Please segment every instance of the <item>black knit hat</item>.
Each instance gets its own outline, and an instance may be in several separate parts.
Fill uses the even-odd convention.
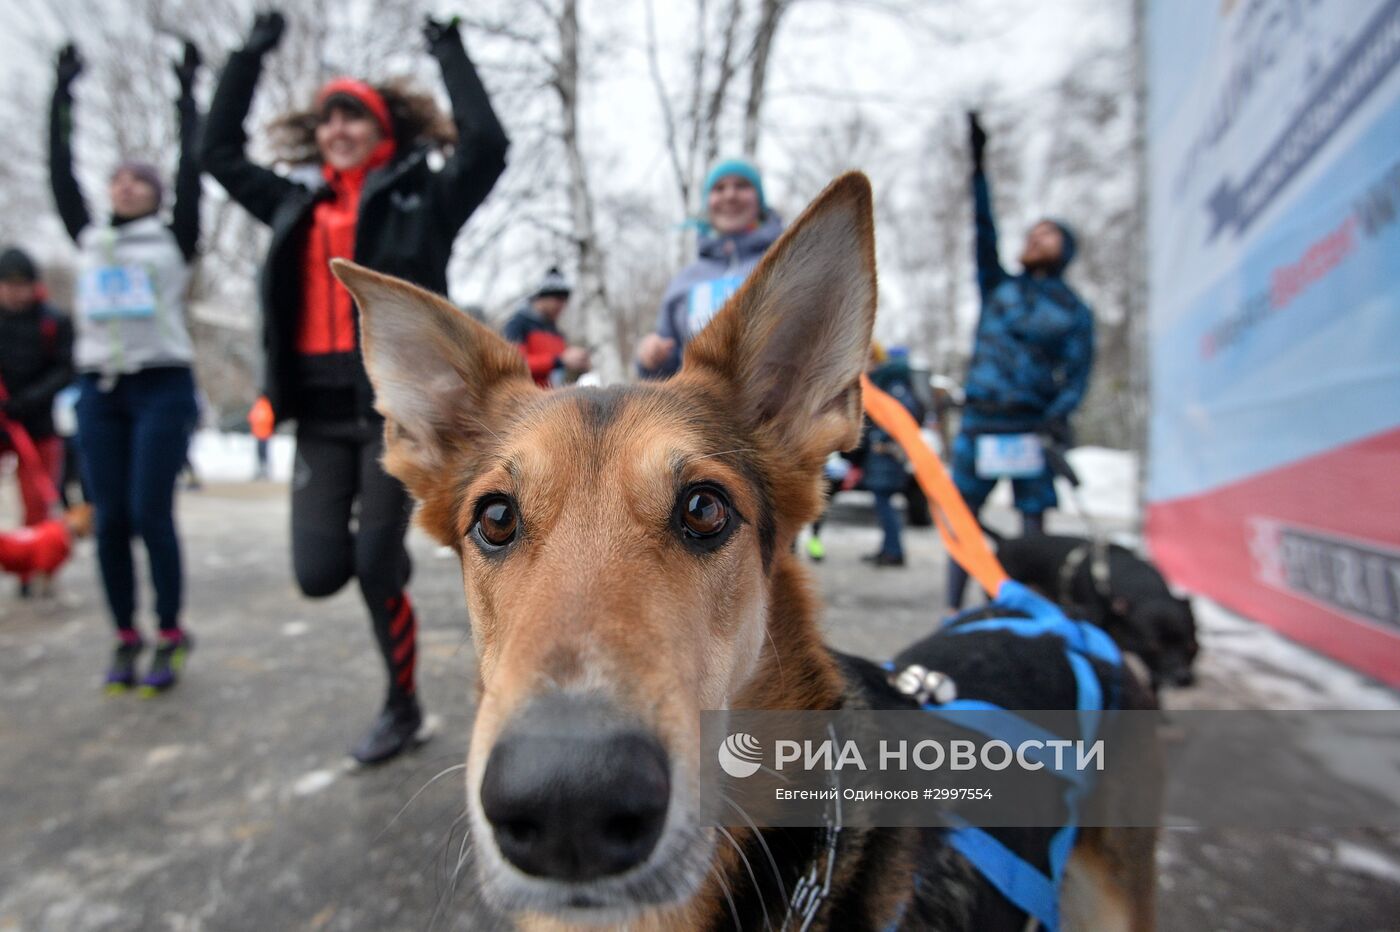
[[[21,281],[27,283],[35,283],[38,279],[38,272],[33,260],[23,251],[13,246],[0,253],[0,281]]]
[[[551,267],[532,294],[531,298],[554,296],[568,298],[572,290],[571,285],[557,267]]]

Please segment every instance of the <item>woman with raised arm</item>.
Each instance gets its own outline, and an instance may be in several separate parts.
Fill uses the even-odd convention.
[[[74,357],[81,387],[77,410],[81,459],[95,510],[98,559],[108,606],[117,631],[117,644],[105,679],[109,691],[122,691],[137,684],[136,664],[145,645],[134,623],[137,605],[131,538],[139,535],[146,548],[159,630],[151,662],[140,681],[143,691],[158,692],[172,687],[192,642],[181,621],[183,585],[180,545],[174,518],[174,488],[197,416],[186,298],[199,235],[200,176],[197,156],[198,116],[192,90],[201,60],[197,48],[187,41],[182,59],[176,63],[180,149],[170,221],[160,216],[165,190],[157,167],[142,161],[122,161],[109,176],[110,216],[100,220],[92,219],[73,173],[71,138],[74,127],[72,85],[84,66],[73,44],[60,51],[50,117],[50,175],[58,214],[80,250]]]
[[[268,400],[278,421],[296,419],[297,453],[292,495],[292,553],[297,584],[308,597],[327,597],[357,578],[387,670],[389,688],[381,714],[350,754],[363,765],[390,759],[421,740],[423,719],[415,681],[416,617],[405,588],[411,571],[405,540],[411,504],[405,489],[381,469],[383,422],[376,412],[361,354],[358,310],[329,267],[338,256],[445,294],[447,264],[456,234],[488,194],[504,168],[508,140],[459,35],[457,21],[426,20],[427,47],[441,67],[453,108],[451,121],[439,111],[430,95],[401,83],[372,84],[346,77],[324,83],[307,109],[279,117],[272,126],[274,147],[288,175],[254,164],[246,155],[245,123],[265,56],[279,44],[286,25],[280,12],[258,15],[243,48],[231,54],[211,106],[203,149],[204,166],[247,211],[271,227],[272,237],[261,280]],[[434,169],[429,154],[444,149],[442,165]]]

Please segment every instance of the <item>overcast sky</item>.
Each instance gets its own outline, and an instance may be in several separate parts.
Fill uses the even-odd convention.
[[[1129,0],[927,0],[936,17],[936,29],[917,28],[905,18],[882,11],[898,2],[841,3],[836,0],[803,0],[786,16],[776,45],[759,162],[769,178],[768,197],[790,220],[817,191],[787,191],[782,181],[792,160],[801,158],[803,133],[859,110],[875,125],[886,147],[880,164],[846,166],[868,169],[880,197],[904,200],[894,173],[918,159],[921,133],[942,114],[988,105],[988,97],[1022,113],[1031,111],[1087,47],[1124,32]],[[645,0],[582,0],[583,27],[617,37],[606,60],[588,63],[598,80],[585,88],[583,126],[595,191],[642,191],[681,221],[645,50]],[[52,55],[65,36],[63,28],[41,0],[0,0],[0,19],[13,22],[17,17],[51,35],[44,48],[18,44],[10,30],[0,31],[0,71],[8,85],[50,86]],[[683,86],[692,3],[655,0],[661,47],[673,52],[662,64],[673,90]],[[509,269],[485,291],[485,282],[469,274],[453,279],[453,299],[495,307],[533,282],[538,268]],[[887,276],[886,318],[899,318],[899,283]],[[373,2],[350,0],[343,7],[349,17],[373,17]],[[37,248],[41,254],[68,249],[60,234]],[[443,16],[469,5],[440,1],[435,6]],[[488,71],[494,51],[473,40]],[[58,224],[47,221],[42,228],[57,235]],[[1033,170],[1035,139],[1026,153]],[[1031,203],[1025,209],[1036,215],[1045,207]],[[219,64],[218,51],[210,49],[211,64]]]

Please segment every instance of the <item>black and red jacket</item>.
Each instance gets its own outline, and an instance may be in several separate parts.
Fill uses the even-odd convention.
[[[54,435],[52,408],[55,395],[74,380],[73,349],[73,328],[69,319],[40,301],[19,312],[0,311],[0,382],[8,399],[3,405],[6,414],[21,424],[34,440],[40,440]]]
[[[503,328],[503,336],[520,349],[527,362],[530,372],[536,383],[543,387],[550,387],[552,372],[563,365],[560,357],[568,345],[554,321],[536,312],[528,305],[512,315]]]
[[[243,127],[262,67],[261,57],[242,49],[229,55],[204,126],[203,164],[237,202],[272,229],[272,239],[259,281],[266,359],[265,392],[278,419],[374,419],[373,396],[360,352],[358,311],[353,314],[354,341],[345,352],[309,355],[299,352],[307,290],[308,237],[318,204],[336,195],[321,174],[303,182],[250,162],[245,153],[247,137]],[[460,140],[449,156],[436,171],[429,164],[426,145],[401,144],[390,162],[365,174],[355,214],[352,260],[376,271],[402,278],[439,294],[447,291],[447,266],[455,236],[489,192],[504,169],[508,140],[457,33],[451,31],[430,50],[442,68]]]
[[[392,137],[384,139],[363,165],[341,171],[323,165],[321,173],[329,194],[316,201],[303,234],[302,290],[295,347],[297,356],[296,371],[300,410],[302,418],[344,420],[354,416],[354,388],[361,365],[356,314],[352,297],[330,268],[331,259],[355,257],[359,203],[369,174],[390,162],[396,149]]]

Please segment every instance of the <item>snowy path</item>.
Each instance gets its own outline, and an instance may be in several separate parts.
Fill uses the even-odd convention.
[[[451,876],[460,845],[461,782],[451,773],[431,785],[395,820],[415,792],[462,759],[472,707],[471,656],[456,566],[416,533],[414,592],[423,620],[420,664],[425,700],[440,722],[439,737],[419,754],[385,769],[363,773],[346,770],[342,750],[374,712],[381,683],[367,625],[355,591],[313,603],[296,596],[288,575],[286,486],[215,481],[251,473],[252,447],[216,437],[195,449],[207,491],[181,496],[181,523],[189,546],[191,626],[201,637],[186,683],[162,700],[105,699],[94,685],[109,646],[89,543],[66,572],[57,601],[16,603],[8,579],[0,593],[0,802],[0,929],[86,930],[296,928],[339,930],[427,928],[441,901],[437,930],[493,927],[471,904],[470,881],[453,891]],[[1400,929],[1400,837],[1378,833],[1174,832],[1163,837],[1160,915],[1165,930]],[[910,568],[876,572],[857,559],[877,546],[879,531],[860,495],[838,501],[825,537],[830,556],[814,570],[826,603],[824,627],[837,647],[881,658],[929,630],[942,602],[943,553],[930,530],[909,533]],[[1185,708],[1400,708],[1400,697],[1251,624],[1204,605],[1199,686],[1172,694],[1171,704]],[[273,461],[286,476],[291,449],[279,443]],[[1007,514],[993,512],[988,518],[1014,527]]]

